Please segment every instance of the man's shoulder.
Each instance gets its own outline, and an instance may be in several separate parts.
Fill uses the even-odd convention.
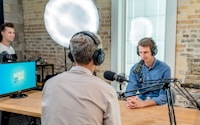
[[[159,65],[169,68],[168,64],[163,61],[156,59],[156,64]]]

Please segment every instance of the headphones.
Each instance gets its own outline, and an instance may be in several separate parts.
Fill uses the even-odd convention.
[[[98,48],[98,49],[94,51],[93,58],[94,64],[99,66],[100,65],[102,64],[105,58],[105,54],[102,48]],[[80,34],[82,34],[88,36],[93,40],[94,44],[98,46],[100,44],[100,40],[97,38],[95,34],[89,31],[82,31],[80,32],[79,32],[72,36],[72,38]],[[69,46],[68,56],[72,62],[75,62],[70,48]]]
[[[144,38],[140,40],[139,43],[142,41],[150,41],[152,45],[151,49],[150,47],[151,51],[153,57],[154,56],[156,55],[158,51],[155,41],[151,38]],[[137,46],[137,55],[140,56],[139,51],[139,46]]]

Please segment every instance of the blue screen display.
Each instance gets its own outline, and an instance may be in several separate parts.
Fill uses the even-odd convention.
[[[36,87],[36,63],[35,61],[31,61],[29,62],[24,62],[6,63],[0,64],[0,95],[3,95],[19,91],[21,91]]]

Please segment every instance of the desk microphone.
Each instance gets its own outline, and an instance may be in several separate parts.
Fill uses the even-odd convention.
[[[144,64],[144,60],[140,60],[137,66],[134,70],[134,72],[133,70],[134,74],[137,74],[140,70],[141,69],[143,64]]]
[[[111,71],[105,71],[104,74],[104,78],[111,81],[115,80],[121,83],[124,82],[124,81],[129,82],[126,78],[126,77],[122,75],[118,75],[115,73]]]

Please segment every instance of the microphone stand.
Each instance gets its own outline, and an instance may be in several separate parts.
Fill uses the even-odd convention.
[[[125,93],[122,92],[122,86],[123,82],[120,82],[119,89],[120,92],[116,92],[118,93],[118,98],[119,100],[123,100],[125,96]]]
[[[121,92],[117,92],[118,94],[118,98],[119,100],[123,100],[125,96],[122,91],[123,91],[122,88],[122,84],[124,84],[124,80],[120,78],[125,78],[125,74],[123,73],[119,74],[120,77],[119,78],[117,81],[121,84],[119,84],[119,91]]]
[[[200,105],[197,101],[189,92],[183,85],[182,87],[182,84],[180,80],[177,80],[176,84],[175,82],[175,85],[177,88],[174,87],[175,90],[181,95],[189,101],[193,106],[199,110],[200,110]],[[179,84],[180,85],[177,84],[178,82]]]
[[[176,124],[176,118],[174,108],[174,98],[171,97],[173,97],[170,83],[165,83],[163,87],[166,91],[167,101],[168,109],[168,113],[170,121],[170,125],[173,125],[173,123],[174,121],[174,125],[177,125]]]

